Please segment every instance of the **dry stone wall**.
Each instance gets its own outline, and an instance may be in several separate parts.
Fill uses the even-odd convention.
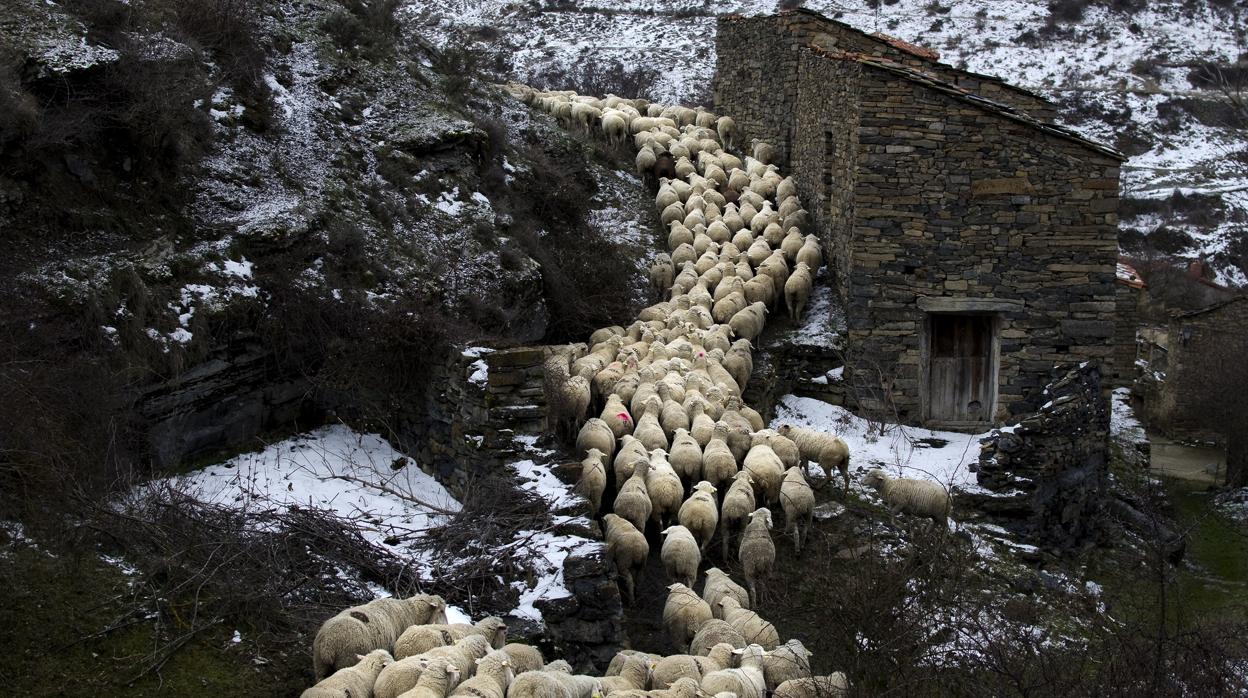
[[[872,357],[872,367],[857,366],[852,381],[878,384],[881,375],[889,377],[893,403],[904,419],[921,419],[926,315],[915,305],[920,296],[1018,300],[1019,308],[999,314],[999,413],[986,415],[999,419],[1035,411],[1043,401],[1040,394],[1052,365],[1073,360],[1112,361],[1113,348],[1119,159],[1066,138],[1041,132],[1022,122],[873,66],[861,64],[855,181],[849,230],[822,231],[827,238],[851,240],[850,272],[844,278],[849,345],[856,355]],[[813,107],[801,110],[817,123]]]
[[[1101,374],[1095,366],[1084,364],[1064,372],[1054,370],[1059,376],[1043,391],[1048,401],[1037,413],[1027,416],[1016,426],[995,431],[982,442],[977,475],[979,484],[997,494],[989,496],[968,495],[973,504],[1013,531],[1051,549],[1069,549],[1093,539],[1106,498],[1109,409],[1100,386]]]

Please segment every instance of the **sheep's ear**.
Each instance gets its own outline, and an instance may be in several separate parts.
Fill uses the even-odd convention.
[[[740,655],[744,654],[745,650],[745,648],[735,648],[732,650],[732,654],[736,655]]]
[[[361,661],[365,659],[366,655],[357,653],[356,656],[356,662]]]

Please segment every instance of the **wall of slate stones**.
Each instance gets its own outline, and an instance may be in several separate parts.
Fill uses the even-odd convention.
[[[1137,355],[1137,345],[1136,332],[1140,325],[1139,316],[1140,301],[1144,291],[1119,282],[1115,288],[1115,302],[1116,324],[1114,330],[1114,355],[1112,363],[1113,377],[1108,382],[1112,388],[1131,386],[1137,373],[1135,362]]]
[[[1044,402],[1041,391],[1052,365],[1072,361],[1111,362],[1113,353],[1119,159],[1068,139],[1052,135],[904,77],[864,64],[860,86],[857,164],[851,239],[852,253],[846,308],[850,348],[871,358],[891,377],[895,405],[906,420],[921,418],[926,317],[915,305],[920,296],[1020,300],[1022,308],[1000,313],[997,330],[1000,341],[999,397],[1002,413],[987,415],[998,420],[1034,411]],[[852,380],[878,380],[875,372],[859,368]]]
[[[736,15],[721,16],[718,20],[716,37],[717,65],[712,87],[715,110],[719,113],[731,115],[744,136],[740,143],[748,145],[748,138],[760,138],[777,146],[781,167],[789,163],[792,131],[795,127],[797,90],[803,83],[797,71],[801,50],[813,45],[826,50],[839,50],[875,56],[931,73],[971,93],[1009,105],[1042,120],[1052,120],[1056,115],[1055,107],[1042,97],[1008,84],[998,78],[967,72],[921,57],[886,40],[869,35],[846,24],[805,9],[796,9],[767,16],[747,17]]]
[[[1110,410],[1102,392],[1100,371],[1089,363],[1063,370],[1055,370],[1056,378],[1043,390],[1048,402],[1036,413],[1025,417],[1018,425],[997,430],[982,441],[977,470],[977,482],[995,494],[989,495],[968,494],[964,499],[1010,530],[1040,545],[1058,550],[1074,548],[1094,538],[1106,500],[1109,422]]]

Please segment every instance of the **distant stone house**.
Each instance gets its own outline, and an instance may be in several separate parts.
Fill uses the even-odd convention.
[[[1045,99],[1002,81],[940,64],[933,53],[884,36],[870,35],[805,9],[762,18],[721,17],[717,37],[718,64],[713,86],[716,110],[734,117],[744,140],[755,136],[776,144],[780,163],[792,173],[825,247],[847,320],[846,378],[861,408],[894,410],[901,420],[955,428],[979,428],[1040,408],[1053,365],[1089,360],[1111,365],[1115,348],[1118,177],[1123,155],[1049,122],[1054,108]]]
[[[1225,399],[1225,390],[1235,390],[1225,386],[1228,376],[1236,374],[1231,367],[1241,367],[1248,358],[1248,296],[1236,296],[1201,309],[1172,314],[1166,334],[1167,342],[1164,375],[1155,397],[1148,406],[1149,422],[1176,436],[1191,436],[1220,440],[1223,436],[1209,422],[1211,412],[1208,402],[1215,399]],[[1240,429],[1248,429],[1248,413],[1244,413]]]

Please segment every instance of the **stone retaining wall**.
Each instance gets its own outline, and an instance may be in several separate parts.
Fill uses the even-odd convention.
[[[1102,393],[1100,371],[1088,363],[1062,373],[1044,389],[1048,402],[1036,413],[1025,417],[1017,426],[996,430],[983,440],[977,468],[977,482],[994,494],[967,494],[964,499],[1015,533],[1045,547],[1065,551],[1093,540],[1106,499],[1109,421],[1109,407]]]

